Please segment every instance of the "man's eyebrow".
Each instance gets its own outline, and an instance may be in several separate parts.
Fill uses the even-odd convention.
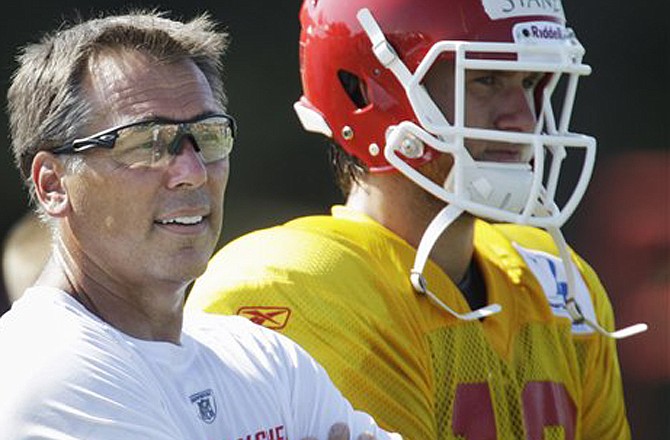
[[[140,117],[123,122],[123,124],[129,124],[147,122],[154,122],[177,123],[194,120],[197,119],[218,114],[227,113],[222,110],[207,110],[187,118],[175,118],[168,116],[164,116],[157,112],[155,114],[154,112],[148,113]]]

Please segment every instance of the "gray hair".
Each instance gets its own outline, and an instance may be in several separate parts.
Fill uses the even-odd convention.
[[[31,164],[38,151],[50,150],[74,140],[90,120],[92,110],[83,91],[84,71],[93,57],[111,50],[128,49],[139,51],[167,63],[190,58],[204,74],[216,100],[225,108],[226,98],[223,86],[221,58],[227,47],[229,35],[216,29],[216,24],[206,13],[184,22],[166,18],[165,12],[140,10],[121,15],[113,15],[86,20],[80,19],[72,25],[64,24],[56,31],[43,37],[40,42],[24,46],[17,57],[18,67],[12,78],[8,94],[8,110],[13,153],[16,164],[34,201],[34,184],[30,177]]]

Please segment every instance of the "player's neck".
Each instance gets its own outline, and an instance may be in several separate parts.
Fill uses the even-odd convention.
[[[445,204],[436,199],[415,184],[398,174],[367,175],[365,181],[354,185],[346,201],[348,207],[364,213],[402,238],[415,248],[418,248],[421,238],[429,224]],[[474,252],[474,218],[465,213],[453,223],[437,241],[431,253],[431,259],[456,283],[460,282],[467,270]]]

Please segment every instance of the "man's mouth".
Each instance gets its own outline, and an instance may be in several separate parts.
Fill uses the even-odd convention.
[[[485,161],[500,162],[521,162],[521,155],[520,151],[516,150],[490,150],[485,152],[482,156]]]
[[[186,226],[199,224],[203,221],[204,217],[199,215],[197,216],[183,216],[172,218],[162,220],[158,220],[157,223],[164,225],[186,225]]]

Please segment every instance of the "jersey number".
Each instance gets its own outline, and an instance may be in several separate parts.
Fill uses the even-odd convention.
[[[526,440],[542,440],[544,428],[552,426],[563,428],[565,440],[575,440],[576,408],[563,384],[548,382],[527,382],[522,393],[522,400],[526,433]],[[456,390],[452,423],[452,428],[455,435],[461,436],[467,440],[488,440],[497,438],[495,419],[488,383],[474,383],[472,384],[460,384]]]

